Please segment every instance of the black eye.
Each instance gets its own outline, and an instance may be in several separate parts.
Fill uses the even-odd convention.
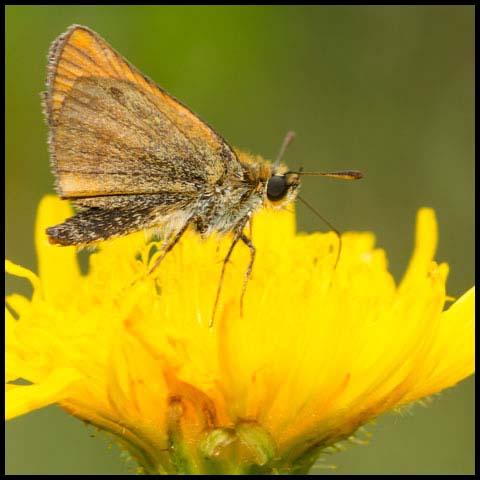
[[[288,190],[288,188],[285,176],[278,175],[274,175],[268,180],[267,187],[267,196],[269,200],[278,200],[285,196]]]

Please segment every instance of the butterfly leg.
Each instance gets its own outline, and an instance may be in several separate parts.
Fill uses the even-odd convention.
[[[212,328],[214,321],[220,295],[222,287],[223,280],[225,272],[226,266],[233,252],[235,246],[243,235],[243,228],[250,217],[248,214],[239,224],[235,231],[234,238],[226,255],[223,262],[222,269],[217,289],[216,296],[214,304],[212,316],[209,324],[209,328]]]
[[[158,266],[165,257],[174,247],[179,241],[187,229],[192,219],[190,217],[175,235],[173,239],[163,250],[161,255],[157,259],[151,268],[149,269],[148,274],[153,273]],[[168,240],[172,237],[170,236]]]
[[[245,270],[244,282],[241,295],[240,302],[240,310],[242,318],[243,316],[243,304],[247,286],[248,282],[253,266],[255,258],[256,250],[250,239],[242,233],[240,238],[244,243],[250,250],[251,255],[249,264],[246,271]]]

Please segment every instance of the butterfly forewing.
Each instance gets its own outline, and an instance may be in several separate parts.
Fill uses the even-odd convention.
[[[95,33],[84,27],[73,26],[53,44],[50,53],[45,109],[51,130],[50,139],[53,166],[56,175],[58,192],[64,198],[77,198],[110,195],[150,194],[158,192],[181,192],[185,195],[194,195],[217,182],[225,175],[241,175],[241,169],[234,152],[224,140],[189,110],[166,93],[127,62]]]

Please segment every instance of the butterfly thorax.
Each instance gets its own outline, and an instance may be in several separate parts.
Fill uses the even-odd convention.
[[[274,165],[258,155],[252,155],[235,149],[238,160],[238,165],[244,173],[240,181],[238,175],[230,173],[226,181],[217,183],[213,192],[207,192],[200,200],[198,204],[198,219],[196,223],[198,232],[205,236],[215,232],[222,234],[233,231],[257,210],[263,206],[277,209],[282,208],[296,197],[299,185],[299,175],[288,173],[288,168],[283,165]],[[272,195],[272,181],[279,181],[282,185],[277,195]]]
[[[236,167],[225,172],[225,177],[219,180],[213,187],[207,189],[199,199],[196,208],[197,213],[195,222],[196,230],[203,236],[208,236],[214,232],[224,234],[231,232],[248,216],[252,214],[262,206],[267,182],[271,175],[271,164],[259,156],[253,156],[241,151],[234,151],[239,161],[230,167]]]

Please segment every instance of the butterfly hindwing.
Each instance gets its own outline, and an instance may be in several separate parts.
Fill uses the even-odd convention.
[[[174,193],[169,194],[105,196],[78,199],[74,202],[79,212],[62,223],[48,228],[47,234],[51,243],[63,245],[79,245],[90,244],[142,230],[154,228],[164,228],[167,224],[170,230],[174,230],[183,225],[192,215],[195,208],[190,196]]]

